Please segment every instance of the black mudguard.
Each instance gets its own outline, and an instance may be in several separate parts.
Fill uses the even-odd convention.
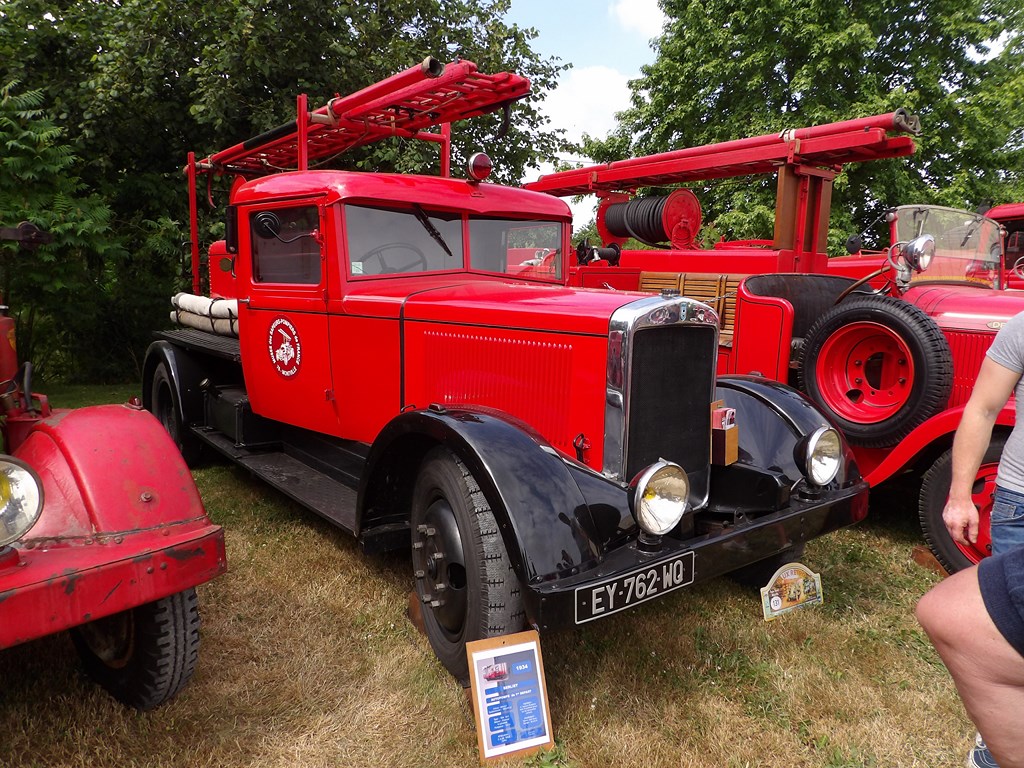
[[[203,394],[199,383],[210,376],[208,368],[203,366],[191,355],[180,348],[165,341],[159,340],[152,343],[147,350],[144,364],[142,393],[144,407],[152,413],[152,381],[159,363],[165,363],[178,395],[177,402],[182,423],[187,424],[199,423],[203,413]]]
[[[613,538],[624,538],[634,530],[625,489],[586,467],[567,460],[527,425],[493,411],[459,409],[412,410],[393,419],[373,443],[359,490],[360,529],[370,524],[369,517],[382,517],[387,506],[400,508],[411,496],[411,488],[420,460],[431,447],[442,443],[459,457],[475,477],[490,504],[501,531],[511,563],[523,584],[536,584],[558,575],[574,574],[596,562]]]
[[[736,422],[739,427],[739,464],[781,473],[789,482],[794,483],[803,478],[794,453],[800,440],[822,426],[834,426],[822,412],[798,390],[773,380],[755,376],[722,376],[717,379],[716,397],[725,401],[726,405],[736,409]],[[846,488],[862,479],[849,445],[843,437],[844,462],[837,477],[832,483],[838,487]]]

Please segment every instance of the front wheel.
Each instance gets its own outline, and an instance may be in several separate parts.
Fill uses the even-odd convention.
[[[919,497],[919,519],[925,539],[936,558],[949,573],[954,573],[976,564],[991,554],[991,541],[990,524],[997,469],[1006,441],[1006,435],[996,433],[984,455],[972,488],[972,499],[979,512],[979,528],[977,541],[972,545],[964,546],[954,542],[944,524],[942,515],[950,488],[952,471],[952,449],[941,454],[924,476]]]
[[[412,557],[417,597],[421,602],[425,631],[432,647],[444,667],[465,686],[470,681],[465,645],[471,641],[513,633],[523,629],[525,618],[519,582],[512,568],[494,515],[476,480],[461,460],[445,448],[437,447],[426,456],[415,485],[411,514]]]
[[[158,707],[174,697],[192,677],[198,656],[200,621],[196,591],[191,587],[174,595],[72,628],[72,639],[88,674],[117,700],[128,706],[144,711]]]
[[[193,468],[199,462],[201,455],[201,445],[196,437],[190,431],[188,425],[183,422],[177,389],[165,363],[160,363],[155,370],[151,385],[150,407],[154,415],[164,427],[178,448],[188,466]]]

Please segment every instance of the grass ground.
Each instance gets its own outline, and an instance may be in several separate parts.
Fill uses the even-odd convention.
[[[144,716],[121,708],[82,677],[69,638],[62,634],[0,653],[0,766],[477,766],[474,719],[464,693],[434,659],[428,644],[404,616],[411,571],[403,558],[365,556],[349,537],[229,466],[211,465],[194,473],[209,512],[226,529],[230,572],[199,590],[204,626],[198,673],[179,697],[162,709]],[[555,766],[816,767],[960,765],[973,733],[947,674],[912,616],[914,602],[938,577],[911,561],[911,550],[919,541],[908,496],[876,495],[868,522],[810,543],[803,561],[822,574],[825,604],[764,623],[758,594],[724,579],[680,592],[576,631],[542,637],[557,752],[530,764]]]

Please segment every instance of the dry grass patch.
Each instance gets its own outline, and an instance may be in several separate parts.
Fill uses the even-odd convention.
[[[171,705],[145,716],[125,710],[83,679],[67,636],[56,636],[0,653],[0,738],[3,766],[381,766],[477,766],[476,736],[468,702],[405,616],[411,569],[403,557],[367,557],[349,537],[232,468],[213,465],[195,473],[211,516],[226,527],[230,573],[200,588],[204,639],[196,678]],[[671,766],[675,768],[948,766],[960,764],[973,732],[946,672],[911,615],[915,601],[937,578],[911,561],[911,548],[920,541],[904,501],[877,496],[868,524],[812,542],[803,561],[822,572],[826,605],[763,623],[758,594],[724,580],[681,591],[632,612],[543,639],[550,703],[559,750],[537,766]]]

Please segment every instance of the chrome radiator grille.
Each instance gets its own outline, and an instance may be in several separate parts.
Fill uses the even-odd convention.
[[[699,507],[706,501],[710,471],[710,405],[714,391],[719,319],[714,311],[702,303],[679,297],[652,298],[633,301],[612,315],[609,338],[604,464],[604,474],[628,483],[636,474],[660,458],[680,464],[691,479],[691,503]]]
[[[658,459],[673,461],[685,469],[698,490],[704,490],[697,478],[706,477],[710,456],[710,399],[714,384],[716,341],[714,328],[706,325],[645,328],[635,335],[627,409],[626,477],[630,478]]]

